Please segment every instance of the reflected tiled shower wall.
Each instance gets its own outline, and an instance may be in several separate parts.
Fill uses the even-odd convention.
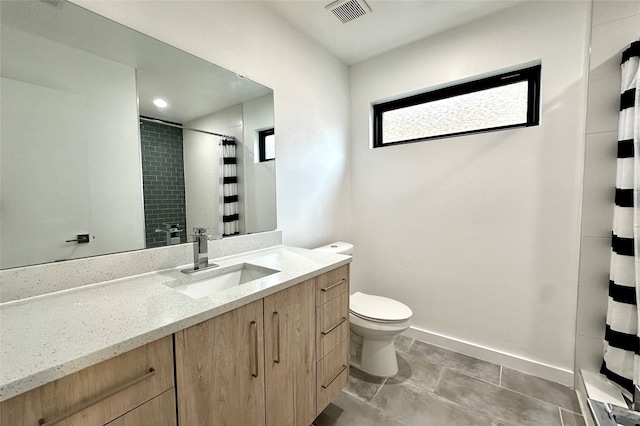
[[[576,373],[581,369],[598,372],[602,361],[603,343],[607,305],[611,234],[615,188],[618,116],[619,108],[621,51],[629,44],[640,37],[640,1],[619,1],[597,0],[593,2],[591,48],[587,115],[580,264],[576,350]],[[576,374],[576,386],[579,387],[580,375]]]
[[[181,243],[187,243],[184,171],[183,148],[183,136],[182,129],[145,121],[141,121],[140,127],[144,200],[146,248],[150,248],[168,245],[166,234],[155,230],[167,228],[162,223],[178,223],[183,231],[179,234]]]

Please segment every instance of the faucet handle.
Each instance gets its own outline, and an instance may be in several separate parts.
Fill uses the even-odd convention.
[[[198,227],[194,227],[193,230],[195,236],[205,236],[206,234],[206,228]]]

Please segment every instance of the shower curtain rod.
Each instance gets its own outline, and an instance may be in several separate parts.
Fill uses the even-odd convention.
[[[184,130],[188,130],[202,133],[221,137],[235,140],[236,139],[232,136],[216,133],[193,128],[187,127],[167,121],[159,119],[146,117],[144,116],[139,116],[140,120],[145,121],[158,123],[172,127],[179,128]]]

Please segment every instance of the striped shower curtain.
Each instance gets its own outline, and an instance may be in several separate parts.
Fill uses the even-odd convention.
[[[223,155],[223,236],[227,236],[239,234],[238,184],[237,169],[236,146],[235,140],[231,139],[222,139]]]
[[[640,384],[640,340],[638,332],[640,328],[637,303],[640,291],[640,246],[640,216],[636,207],[640,205],[639,193],[640,189],[640,80],[639,75],[640,41],[636,41],[623,52],[620,112],[618,140],[618,151],[616,185],[608,305],[606,325],[604,359],[600,372],[624,389],[623,393],[632,401],[635,387]]]

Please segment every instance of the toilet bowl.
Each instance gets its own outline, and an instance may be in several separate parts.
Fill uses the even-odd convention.
[[[350,364],[362,371],[375,376],[384,377],[390,377],[396,375],[398,371],[398,367],[395,350],[394,337],[410,327],[412,312],[410,308],[398,301],[385,297],[356,292],[350,296],[350,326],[352,334],[352,344],[361,342],[361,351],[352,350]],[[349,255],[353,253],[353,247],[350,243],[338,242],[314,249],[315,250]]]
[[[371,295],[360,292],[356,292],[350,296],[350,322],[351,330],[357,335],[362,337],[362,345],[360,359],[354,359],[354,366],[362,371],[375,376],[388,377],[396,375],[398,371],[398,367],[395,350],[394,337],[410,327],[412,312],[410,308],[400,302],[386,297]]]

